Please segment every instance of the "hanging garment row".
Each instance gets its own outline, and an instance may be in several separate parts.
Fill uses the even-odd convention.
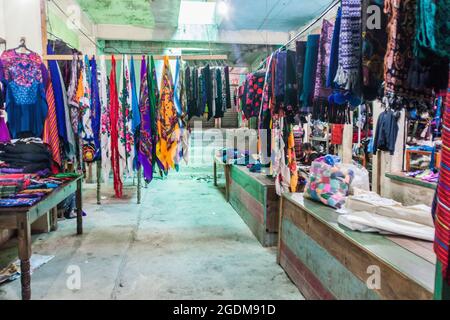
[[[0,124],[2,142],[8,143],[10,139],[34,137],[42,138],[52,155],[54,171],[60,171],[66,161],[75,163],[78,170],[86,170],[87,164],[100,160],[103,179],[106,184],[112,172],[116,197],[123,197],[123,180],[132,177],[140,167],[147,182],[152,181],[155,170],[167,174],[172,169],[178,170],[182,159],[187,162],[189,157],[189,133],[188,118],[198,114],[213,117],[223,117],[226,107],[231,105],[228,67],[209,68],[209,79],[201,68],[193,79],[207,90],[199,91],[190,80],[192,73],[178,57],[175,62],[175,71],[173,76],[170,64],[171,57],[164,57],[159,87],[157,78],[154,58],[142,56],[140,77],[137,78],[134,58],[126,55],[120,57],[120,70],[118,75],[116,57],[101,56],[99,60],[75,54],[63,77],[57,57],[67,59],[63,56],[54,55],[53,46],[48,44],[48,70],[38,54],[27,49],[25,53],[13,49],[3,52],[0,61],[1,96],[5,103],[5,109],[1,111]],[[203,97],[200,105],[189,103],[188,94],[199,96]],[[107,75],[107,61],[111,60],[110,71]],[[203,74],[208,81],[202,79]]]

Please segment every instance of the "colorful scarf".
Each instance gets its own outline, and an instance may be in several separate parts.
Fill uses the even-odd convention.
[[[97,160],[101,158],[101,144],[100,137],[101,115],[101,104],[99,90],[98,74],[97,63],[94,57],[90,60],[91,70],[91,119],[93,135],[93,139],[95,148],[95,154],[93,160]]]
[[[101,108],[101,146],[102,168],[102,174],[104,183],[108,182],[111,169],[111,132],[110,105],[108,93],[108,82],[106,70],[106,65],[105,58],[106,57],[102,56],[100,62],[100,90],[99,92]]]
[[[314,95],[314,107],[313,118],[314,120],[319,119],[325,122],[328,109],[328,97],[332,92],[331,88],[326,87],[327,74],[331,52],[331,45],[333,34],[334,25],[329,21],[324,19],[323,21],[319,45],[315,84]]]
[[[122,63],[119,91],[119,118],[118,122],[119,138],[119,142],[120,166],[121,174],[125,173],[130,178],[132,174],[135,155],[134,140],[134,134],[132,128],[132,106],[131,87],[129,65],[128,60],[128,56],[124,55]]]
[[[62,165],[58,132],[56,110],[55,101],[53,88],[51,80],[48,84],[46,91],[46,96],[48,107],[48,115],[46,119],[44,124],[43,141],[49,145],[52,155],[53,160],[60,166]]]
[[[175,168],[175,160],[180,133],[179,123],[178,122],[177,111],[174,102],[174,93],[172,77],[169,61],[169,57],[165,56],[164,61],[160,90],[161,90],[159,109],[157,113],[157,127],[159,139],[156,146],[156,152],[158,159],[164,167],[164,172],[167,173],[170,168]]]
[[[385,95],[387,96],[389,103],[392,107],[403,107],[408,99],[416,99],[431,102],[431,92],[421,92],[410,89],[408,83],[408,75],[409,67],[413,62],[413,47],[415,35],[416,15],[416,10],[417,0],[385,0],[385,12],[388,16],[388,35],[387,50],[384,62]]]
[[[450,194],[449,190],[450,182],[450,81],[449,81],[446,98],[444,97],[445,101],[444,120],[442,136],[443,143],[442,150],[442,159],[440,175],[437,191],[437,199],[435,208],[435,235],[434,250],[437,256],[437,259],[442,263],[442,271],[443,277],[447,282],[450,285],[450,211]]]
[[[139,104],[141,120],[139,142],[139,154],[138,152],[139,163],[142,167],[145,180],[149,183],[153,180],[153,148],[154,148],[152,140],[152,123],[148,81],[147,72],[147,68],[145,56],[143,56],[141,63],[141,83]]]
[[[79,108],[81,120],[81,126],[82,156],[83,161],[88,162],[88,163],[94,161],[95,154],[94,137],[94,133],[92,128],[91,105],[91,84],[89,62],[87,55],[86,54],[84,62],[84,66],[82,70],[82,91],[82,95],[79,100]]]
[[[361,90],[361,76],[360,72],[361,66],[361,34],[362,30],[361,17],[361,0],[342,0],[342,12],[339,49],[339,64],[335,81],[342,89],[349,91],[356,96],[360,96]]]
[[[131,95],[132,127],[132,131],[134,139],[134,153],[135,155],[133,165],[133,170],[137,170],[138,166],[138,158],[139,146],[139,129],[141,121],[139,102],[137,91],[137,87],[136,80],[134,59],[132,55],[130,63],[130,73]]]
[[[271,112],[270,107],[272,100],[272,75],[275,67],[274,58],[275,54],[273,52],[267,59],[267,68],[265,76],[264,83],[261,106],[259,116],[259,126],[258,124],[259,132],[258,151],[260,156],[260,160],[262,164],[266,164],[270,162],[271,150]],[[267,148],[263,149],[264,145]]]
[[[111,135],[111,165],[113,170],[115,194],[117,198],[122,198],[123,194],[123,188],[121,172],[120,168],[119,139],[118,123],[119,121],[119,102],[116,81],[116,61],[114,55],[112,57],[112,63],[110,77],[109,81],[110,99],[110,113]]]
[[[300,111],[305,114],[311,113],[312,109],[314,91],[314,87],[316,76],[316,72],[318,53],[318,48],[320,37],[320,35],[309,35],[307,39],[306,55],[305,60],[305,66],[303,76],[303,91],[300,100],[302,106]]]
[[[147,61],[147,65],[150,65],[150,69],[147,73],[147,82],[149,86],[150,108],[151,126],[153,148],[152,149],[153,152],[152,157],[152,165],[155,169],[156,163],[161,171],[164,171],[164,166],[161,161],[159,161],[157,154],[156,147],[159,141],[157,122],[159,112],[160,108],[160,95],[158,86],[157,79],[155,64],[153,55],[150,60],[151,61]]]

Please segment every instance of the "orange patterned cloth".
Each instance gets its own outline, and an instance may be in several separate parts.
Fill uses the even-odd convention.
[[[178,120],[177,111],[174,102],[174,95],[172,75],[170,68],[169,59],[166,55],[164,59],[164,63],[162,75],[160,101],[159,107],[157,111],[157,130],[159,138],[156,147],[156,155],[158,159],[163,166],[166,174],[170,168],[175,168],[175,159],[178,148],[178,144],[180,137],[179,118]]]

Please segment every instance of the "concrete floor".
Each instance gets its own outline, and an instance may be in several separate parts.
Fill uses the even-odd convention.
[[[168,178],[154,181],[143,191],[142,204],[136,205],[136,190],[129,184],[125,191],[125,198],[121,200],[114,199],[111,186],[103,192],[104,200],[101,206],[96,205],[94,186],[87,185],[84,195],[84,208],[88,215],[84,220],[84,235],[75,237],[76,225],[74,219],[59,222],[59,231],[34,237],[33,252],[45,255],[55,255],[54,259],[36,271],[32,276],[32,299],[259,299],[304,299],[276,261],[276,250],[263,248],[249,230],[239,216],[224,199],[223,191],[213,186],[211,162],[207,164],[181,168],[181,173],[171,172]],[[20,295],[20,279],[0,287],[0,299],[18,299]],[[16,242],[12,241],[0,250],[0,267],[4,266],[17,256]],[[70,279],[69,270],[74,266],[81,271],[81,289],[71,291],[66,284]]]

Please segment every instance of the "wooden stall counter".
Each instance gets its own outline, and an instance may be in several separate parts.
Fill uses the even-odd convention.
[[[353,231],[337,223],[338,213],[333,209],[308,199],[304,199],[302,194],[283,194],[280,202],[280,224],[278,254],[278,262],[287,273],[307,299],[421,299],[432,299],[435,279],[435,257],[432,247],[432,243],[400,237],[389,237],[378,234]]]
[[[31,279],[30,260],[32,252],[31,233],[31,224],[51,210],[52,224],[54,231],[57,227],[57,205],[73,194],[76,194],[77,220],[77,234],[81,235],[83,231],[82,224],[82,175],[68,182],[64,183],[33,206],[27,207],[22,207],[0,208],[0,228],[11,229],[18,229],[18,253],[20,261],[21,275],[21,280],[22,300],[31,300]]]
[[[229,194],[230,203],[264,247],[276,246],[278,238],[277,234],[278,230],[279,215],[279,198],[276,192],[274,179],[267,176],[267,172],[255,173],[250,172],[246,166],[230,165]]]

